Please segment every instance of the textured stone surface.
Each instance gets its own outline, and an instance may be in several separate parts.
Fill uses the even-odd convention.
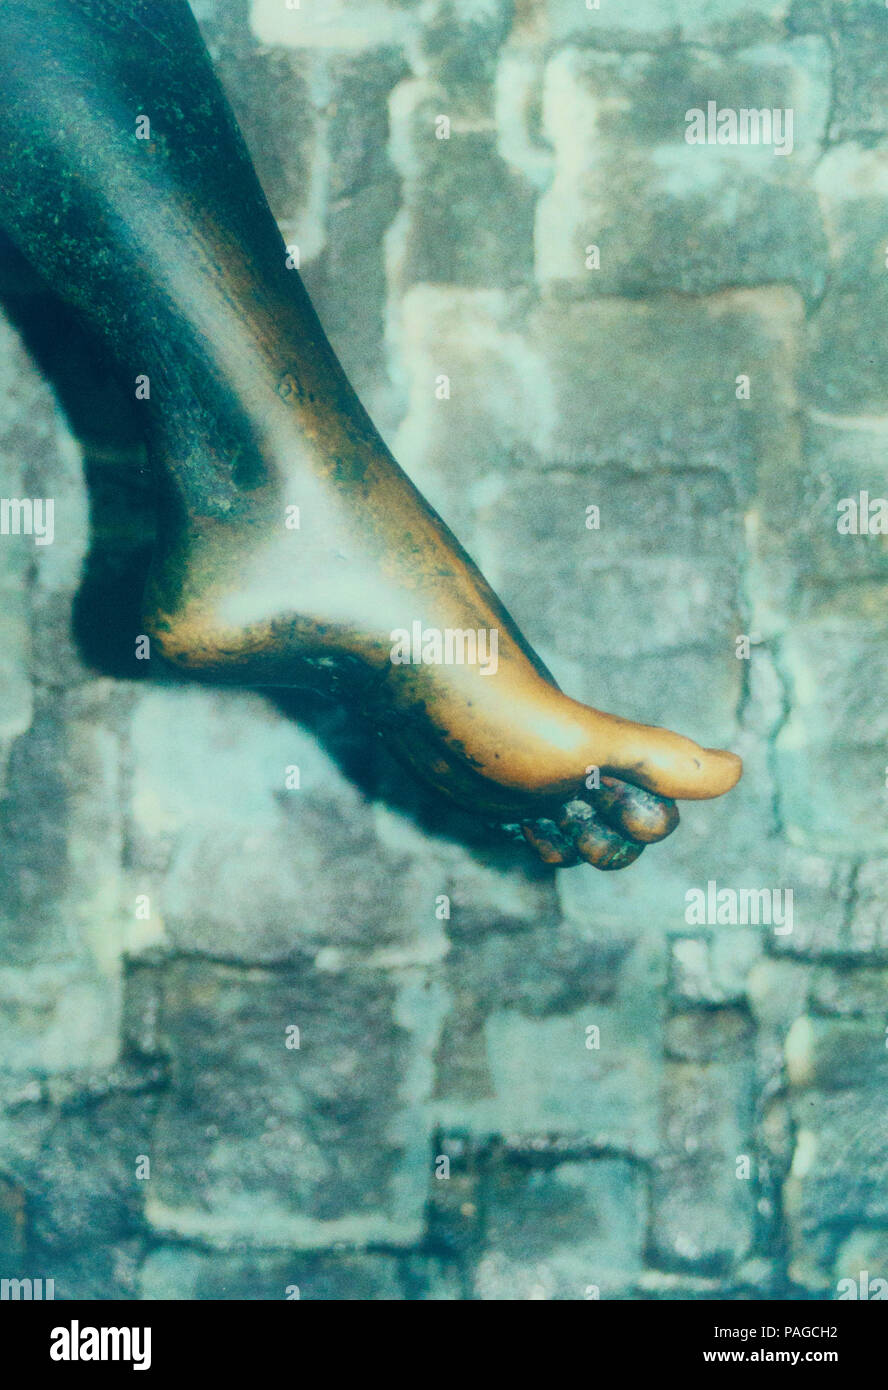
[[[620,1160],[601,1160],[591,1163],[564,1163],[547,1170],[514,1170],[498,1173],[485,1192],[486,1232],[484,1246],[477,1268],[475,1296],[481,1299],[585,1299],[620,1292],[640,1268],[645,1226],[645,1193],[636,1168]]]
[[[384,1256],[333,1256],[297,1254],[209,1255],[165,1245],[149,1254],[140,1271],[140,1296],[149,1299],[275,1300],[395,1300],[403,1298],[397,1260]]]
[[[670,288],[699,293],[739,284],[794,283],[816,294],[823,288],[827,248],[817,199],[806,177],[819,152],[829,104],[829,54],[823,38],[808,36],[779,46],[748,49],[724,57],[689,47],[626,55],[589,49],[563,49],[551,59],[544,82],[543,125],[554,152],[554,179],[538,205],[536,228],[536,271],[542,283],[569,283],[580,292],[637,294]],[[716,93],[721,108],[791,108],[794,112],[792,153],[780,156],[770,144],[687,144],[686,112],[705,109]],[[599,247],[600,266],[587,266],[588,245]]]
[[[851,137],[885,133],[888,128],[888,115],[886,108],[887,92],[884,65],[873,61],[874,54],[880,51],[888,40],[888,18],[883,9],[874,4],[844,6],[838,12],[840,19],[836,35],[835,90],[830,136],[835,142]]]
[[[164,1230],[221,1243],[247,1237],[265,1245],[323,1246],[336,1239],[410,1241],[418,1236],[425,1191],[421,1121],[410,1034],[401,1017],[395,984],[383,976],[306,970],[268,972],[188,961],[172,967],[165,980],[161,1012],[161,1048],[170,1054],[177,1085],[160,1103],[155,1137],[156,1171],[148,1196],[148,1218]]]
[[[623,874],[552,873],[428,802],[347,717],[312,700],[194,686],[135,658],[140,592],[153,534],[153,486],[131,408],[78,330],[7,247],[0,246],[0,497],[54,497],[56,541],[0,535],[0,1274],[54,1277],[57,1298],[390,1300],[836,1297],[839,1279],[888,1278],[884,1096],[888,889],[888,542],[836,528],[841,499],[888,497],[886,9],[874,3],[767,0],[650,0],[590,9],[579,0],[192,0],[280,225],[343,362],[399,459],[479,562],[561,683],[592,704],[738,750],[745,780],[721,803],[685,803],[678,833]],[[687,109],[793,106],[794,151],[685,143]],[[689,921],[687,893],[716,887],[793,891],[793,929]]]
[[[692,42],[736,43],[738,38],[756,38],[771,33],[778,34],[790,6],[782,0],[753,0],[752,4],[737,0],[705,0],[691,7],[678,0],[641,0],[630,7],[612,7],[603,0],[598,7],[585,7],[570,0],[545,0],[553,37],[558,40],[581,40],[613,48],[659,46],[673,43],[678,35]]]
[[[883,141],[874,147],[853,141],[835,146],[824,157],[816,171],[815,182],[832,244],[832,267],[827,290],[810,324],[809,351],[803,381],[809,402],[819,410],[849,416],[877,416],[886,414],[885,349],[879,329],[886,301],[886,251],[882,219],[888,176],[888,151]],[[867,345],[862,368],[854,367],[861,342]],[[880,16],[884,29],[888,13]]]
[[[862,613],[854,595],[840,588],[834,601],[826,601],[807,620],[794,623],[784,642],[784,656],[792,685],[790,713],[777,738],[775,748],[782,787],[781,804],[788,834],[795,843],[826,853],[877,854],[887,845],[884,812],[886,792],[885,760],[882,755],[886,723],[886,646],[883,614],[864,605]]]
[[[605,496],[589,477],[563,473],[518,479],[506,488],[496,508],[495,528],[489,544],[498,581],[514,608],[536,610],[529,626],[539,628],[540,645],[553,642],[558,655],[586,665],[613,658],[624,661],[642,655],[662,654],[691,645],[717,648],[736,624],[739,525],[727,480],[713,472],[702,476],[689,490],[687,475],[660,474],[646,478],[643,490],[632,472],[610,469]],[[588,530],[585,524],[590,495],[601,496],[600,530]],[[530,577],[520,559],[530,552],[539,558],[540,577]],[[613,629],[611,614],[626,605],[618,632]],[[566,605],[563,597],[570,588],[582,602]],[[675,581],[665,588],[659,578],[667,569]]]

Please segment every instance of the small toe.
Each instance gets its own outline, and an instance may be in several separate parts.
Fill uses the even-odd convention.
[[[558,817],[558,825],[564,834],[575,837],[576,849],[582,859],[601,870],[616,870],[626,867],[635,861],[643,851],[645,845],[628,839],[598,819],[593,808],[583,800],[575,799],[565,804]]]
[[[574,836],[561,830],[553,820],[546,818],[539,818],[521,823],[521,831],[528,844],[533,848],[544,863],[555,866],[567,867],[576,864],[579,859]]]

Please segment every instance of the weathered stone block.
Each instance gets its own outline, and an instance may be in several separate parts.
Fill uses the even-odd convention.
[[[888,1232],[884,1229],[869,1230],[865,1228],[859,1228],[854,1230],[843,1240],[836,1253],[833,1273],[836,1281],[836,1296],[843,1299],[871,1300],[875,1297],[880,1301],[884,1301],[888,1287]]]
[[[684,935],[672,940],[670,959],[670,997],[677,1008],[699,1005],[720,1006],[743,1003],[746,997],[746,980],[750,969],[761,953],[760,935],[753,929],[740,928],[728,933],[720,932],[704,935]]]
[[[888,148],[883,141],[874,148],[862,148],[856,143],[843,144],[829,151],[817,169],[814,184],[830,229],[832,266],[827,291],[809,325],[807,358],[802,378],[806,400],[819,412],[859,417],[884,416],[888,411],[888,355],[880,329],[888,303],[888,275],[884,229],[886,201],[888,197]],[[864,430],[877,428],[877,421],[866,419],[848,423]],[[884,11],[879,18],[884,29],[888,14]]]
[[[752,1181],[738,1178],[736,1174],[736,1155],[699,1154],[692,1157],[659,1158],[655,1166],[652,1187],[653,1216],[649,1248],[652,1261],[669,1269],[684,1269],[724,1276],[746,1257],[751,1247],[754,1224]]]
[[[845,943],[847,952],[852,955],[872,957],[881,960],[888,959],[888,887],[886,883],[886,866],[884,860],[875,859],[861,865],[854,881],[854,893],[848,916]]]
[[[252,0],[250,19],[254,35],[264,44],[295,48],[352,50],[361,51],[405,41],[411,30],[411,12],[420,1],[413,0],[327,0],[320,6],[305,0],[300,4],[285,5],[276,0]]]
[[[0,804],[0,960],[6,1006],[3,1012],[5,1065],[12,1069],[52,1071],[110,1064],[117,1054],[116,1025],[119,1014],[121,855],[120,746],[103,687],[99,684],[40,703],[32,727],[15,741],[10,756],[5,794]]]
[[[407,400],[407,412],[394,440],[395,452],[414,480],[451,527],[458,527],[469,550],[473,548],[473,499],[496,493],[498,476],[509,471],[524,451],[533,454],[540,440],[540,414],[546,410],[546,392],[541,361],[526,333],[522,299],[499,290],[473,290],[424,285],[410,289],[400,303],[399,351]]]
[[[812,296],[823,290],[827,248],[817,200],[806,179],[820,152],[829,100],[829,51],[824,38],[809,36],[776,46],[750,49],[722,57],[690,47],[624,55],[592,49],[564,49],[551,59],[544,82],[544,128],[555,153],[554,179],[537,206],[536,274],[544,284],[567,283],[574,293],[639,295],[669,289],[701,294],[730,286],[785,282]],[[688,144],[688,112],[706,112],[717,96],[716,109],[768,111],[748,143]]]
[[[422,66],[428,66],[440,83],[450,92],[488,88],[493,78],[501,47],[508,36],[515,12],[514,0],[432,0],[421,9],[422,28],[419,39]]]
[[[885,969],[849,968],[822,966],[817,969],[812,977],[810,998],[813,1011],[825,1015],[846,1018],[881,1017],[888,986],[888,973]]]
[[[738,0],[705,0],[691,9],[680,0],[638,0],[630,7],[615,8],[605,0],[592,4],[576,0],[545,0],[552,38],[558,42],[585,42],[600,47],[646,48],[674,44],[679,38],[690,43],[708,42],[725,45],[767,37],[782,38],[784,21],[789,9],[788,0],[756,0],[750,5]]]
[[[888,84],[883,63],[878,59],[888,40],[888,15],[876,4],[844,4],[837,12],[839,23],[834,31],[835,87],[829,134],[831,142],[888,133]]]
[[[147,691],[136,706],[132,723],[133,818],[131,883],[134,894],[147,894],[169,940],[182,949],[259,963],[312,954],[326,946],[369,951],[414,937],[412,865],[409,852],[379,844],[369,805],[308,732],[271,709],[260,696],[239,691],[221,699],[198,690],[179,687]],[[432,920],[432,897],[416,928]]]
[[[220,1246],[245,1239],[262,1247],[319,1248],[341,1239],[355,1245],[381,1240],[400,1245],[417,1241],[426,1194],[429,1145],[421,1108],[424,1079],[421,1055],[429,1040],[416,1040],[402,1019],[407,1006],[394,984],[377,972],[326,973],[305,969],[271,971],[184,961],[169,966],[162,1012],[161,1044],[172,1060],[176,1088],[163,1098],[152,1144],[152,1179],[147,1201],[147,1217],[159,1231],[200,1238]]]
[[[855,893],[856,867],[850,858],[815,854],[789,845],[782,850],[780,862],[780,884],[793,890],[793,929],[791,933],[773,936],[769,947],[776,955],[797,957],[808,960],[865,953],[864,940],[858,937],[856,945],[851,927],[852,906]]]
[[[652,1192],[653,1207],[650,1242],[655,1262],[668,1269],[685,1268],[704,1274],[723,1274],[747,1255],[753,1237],[756,1167],[752,1145],[752,1110],[753,1076],[745,1034],[736,1038],[735,1059],[706,1064],[672,1061],[665,1068],[663,1128],[660,1148],[655,1162]]]
[[[552,659],[571,694],[594,706],[643,723],[673,728],[707,747],[735,747],[737,736],[737,714],[742,692],[743,663],[736,658],[731,634],[723,646],[689,650],[677,649],[627,657],[595,655],[575,658],[580,668],[575,675],[566,664],[563,671],[552,651]],[[540,650],[548,656],[553,646],[541,623],[537,634]],[[589,639],[597,642],[602,634],[590,633]]]
[[[876,1226],[886,1223],[885,1179],[888,1151],[884,1126],[873,1122],[873,1115],[879,1113],[888,1059],[884,1044],[884,1026],[882,1018],[822,1018],[802,1014],[786,1038],[787,1073],[791,1084],[795,1144],[792,1166],[784,1186],[784,1204],[791,1254],[790,1274],[802,1284],[814,1288],[824,1286],[833,1265],[839,1235],[855,1225]]]
[[[798,845],[832,854],[878,854],[888,843],[885,818],[885,760],[881,747],[888,732],[885,692],[888,687],[888,656],[880,620],[861,614],[859,596],[840,596],[836,602],[824,605],[819,613],[794,622],[783,643],[783,668],[790,682],[790,715],[776,739],[776,759],[782,815],[789,837]]]
[[[888,1140],[883,1126],[872,1122],[879,1105],[874,1085],[822,1095],[814,1091],[801,1093],[795,1104],[796,1145],[791,1172],[784,1186],[784,1205],[791,1252],[790,1275],[804,1284],[825,1282],[833,1261],[836,1239],[833,1232],[856,1225],[876,1226],[888,1223],[888,1202],[886,1198],[886,1171],[888,1167]]]
[[[546,395],[538,385],[536,394],[546,408],[540,412],[536,451],[553,466],[617,464],[650,473],[662,468],[721,469],[730,476],[737,493],[744,501],[755,492],[761,473],[779,462],[784,471],[795,455],[795,433],[791,418],[795,406],[793,338],[802,318],[801,300],[783,288],[725,294],[706,302],[656,295],[639,302],[608,298],[566,305],[545,301],[532,316],[531,343],[545,364]],[[749,377],[749,400],[737,397],[745,388],[739,378]]]
[[[150,1180],[144,1178],[141,1158],[152,1153],[151,1140],[155,1100],[149,1096],[115,1096],[96,1104],[80,1106],[74,1104],[41,1116],[39,1141],[13,1157],[12,1163],[25,1185],[29,1252],[40,1253],[41,1262],[76,1251],[94,1251],[99,1258],[101,1247],[136,1237],[143,1229],[143,1206]],[[50,1264],[45,1267],[47,1278],[55,1273]],[[19,1146],[27,1129],[16,1134]]]
[[[319,1255],[302,1252],[235,1254],[204,1253],[173,1246],[160,1246],[149,1254],[140,1270],[140,1297],[151,1300],[334,1300],[388,1301],[404,1298],[398,1278],[398,1263],[392,1256],[352,1254]]]
[[[661,1004],[654,983],[649,950],[638,948],[619,973],[619,987],[606,1002],[596,998],[580,1009],[530,1017],[516,1007],[478,1014],[470,1031],[470,1000],[456,1002],[462,1009],[462,1031],[456,1041],[461,1054],[467,1038],[475,1050],[475,1067],[462,1073],[459,1087],[452,1072],[446,1093],[438,1082],[434,1113],[442,1124],[467,1127],[479,1135],[531,1136],[549,1133],[563,1134],[590,1144],[647,1155],[653,1149],[657,1120],[657,1062],[660,1052]],[[444,1048],[448,1033],[445,1027],[438,1053],[439,1078],[449,1061]],[[572,1003],[568,992],[563,1004]]]
[[[62,1255],[54,1252],[46,1265],[53,1270],[55,1300],[70,1301],[105,1301],[134,1300],[140,1297],[138,1280],[139,1268],[143,1253],[141,1242],[137,1239],[118,1241],[112,1244],[92,1243],[87,1248]]]
[[[591,1299],[620,1293],[641,1268],[646,1212],[644,1187],[638,1169],[622,1160],[600,1160],[586,1163],[564,1163],[545,1171],[506,1169],[491,1176],[485,1190],[486,1244],[475,1273],[475,1296],[485,1300]]]
[[[322,145],[315,157],[318,168],[314,185],[323,185],[323,244],[315,254],[310,239],[303,247],[301,227],[291,219],[284,228],[287,241],[296,241],[304,255],[311,257],[304,277],[324,327],[358,394],[375,418],[378,404],[390,388],[384,339],[387,289],[385,254],[386,237],[398,211],[401,193],[400,181],[388,153],[388,101],[391,90],[405,73],[404,57],[396,50],[379,50],[370,55],[344,55],[330,61],[330,98],[322,113]],[[320,200],[321,190],[317,186],[314,200]]]
[[[868,529],[877,522],[878,500],[888,497],[888,471],[885,460],[888,449],[888,422],[879,416],[845,417],[812,409],[806,418],[804,433],[805,477],[798,491],[796,523],[785,532],[785,544],[799,578],[810,581],[822,576],[836,583],[852,577],[883,580],[888,572],[888,536]],[[837,344],[822,354],[831,374],[833,358]],[[861,492],[868,493],[869,505],[861,504]],[[868,371],[868,362],[860,359],[860,368]],[[831,335],[824,334],[824,349]]]
[[[517,177],[499,153],[494,123],[441,85],[411,80],[395,90],[391,100],[392,154],[403,177],[403,208],[388,247],[390,275],[400,295],[414,283],[450,284],[488,289],[524,284],[533,278],[533,194],[521,177]]]
[[[788,1077],[793,1085],[799,1087],[814,1087],[823,1093],[879,1083],[888,1069],[886,1054],[884,1026],[877,1020],[822,1018],[806,1014],[799,1017],[792,1026],[785,1045]]]
[[[592,670],[605,658],[625,659],[692,646],[716,648],[731,645],[738,622],[736,611],[740,533],[734,499],[727,481],[713,471],[696,478],[692,488],[686,475],[665,473],[646,478],[642,487],[634,473],[612,468],[591,478],[553,472],[542,478],[521,477],[507,486],[487,527],[486,557],[492,557],[496,583],[512,611],[529,614],[528,636],[544,640],[547,648]],[[587,529],[589,504],[600,506],[600,529]]]
[[[19,1185],[3,1177],[0,1181],[0,1260],[5,1271],[23,1269],[26,1256],[26,1210],[24,1189]]]

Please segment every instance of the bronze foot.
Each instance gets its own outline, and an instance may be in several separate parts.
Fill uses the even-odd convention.
[[[146,597],[146,623],[166,658],[188,670],[245,685],[320,686],[356,704],[419,777],[481,816],[520,823],[528,843],[549,863],[589,862],[606,869],[624,866],[678,823],[673,798],[709,798],[731,789],[741,773],[740,760],[663,729],[628,722],[577,703],[561,692],[474,564],[392,458],[345,377],[287,254],[185,0],[12,0],[0,11],[0,39],[9,57],[0,76],[0,146],[5,150],[0,219],[25,255],[111,346],[129,391],[140,382],[148,447],[163,484],[158,546]]]

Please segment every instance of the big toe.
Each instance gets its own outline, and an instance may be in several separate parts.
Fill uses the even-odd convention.
[[[685,736],[658,727],[628,724],[616,719],[611,734],[607,771],[660,796],[671,799],[708,799],[723,795],[737,783],[742,773],[742,760],[727,750],[704,748]]]

